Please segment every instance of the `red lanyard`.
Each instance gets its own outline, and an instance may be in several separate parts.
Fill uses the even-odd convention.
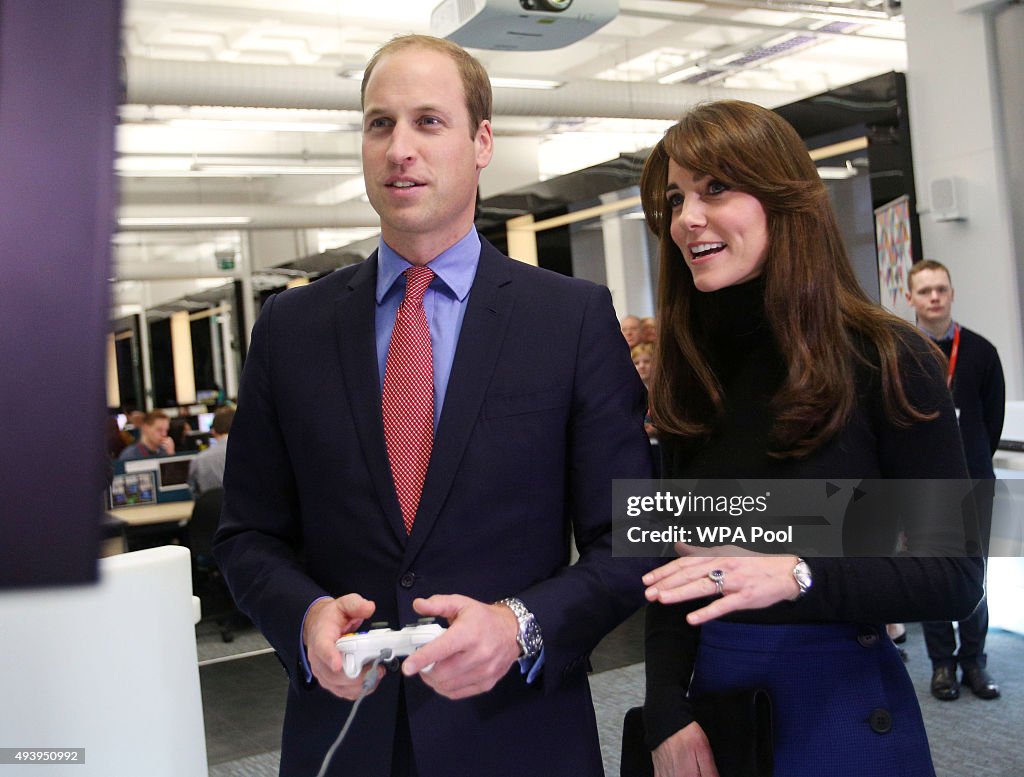
[[[960,328],[958,324],[954,324],[954,331],[953,342],[948,364],[947,387],[951,387],[957,361],[960,339]]]

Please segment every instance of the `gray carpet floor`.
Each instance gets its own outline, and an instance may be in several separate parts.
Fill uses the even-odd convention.
[[[989,667],[1001,686],[1003,698],[993,701],[978,700],[967,689],[957,702],[938,702],[929,693],[930,668],[919,627],[910,625],[906,647],[910,658],[907,668],[917,690],[929,735],[938,777],[1024,777],[1024,635],[993,630],[988,641]],[[277,774],[279,737],[286,680],[277,659],[266,653],[267,643],[252,630],[240,631],[233,643],[223,644],[218,634],[201,623],[198,640],[211,777],[273,777]],[[594,656],[595,671],[591,680],[607,777],[618,777],[621,724],[625,710],[643,701],[643,666],[640,662],[641,619],[633,618],[606,639]],[[256,652],[245,658],[217,662],[220,657]]]

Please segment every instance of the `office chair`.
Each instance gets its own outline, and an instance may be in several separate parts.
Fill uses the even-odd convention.
[[[227,585],[218,568],[212,553],[213,538],[219,521],[224,492],[221,487],[203,492],[195,502],[190,520],[186,528],[186,543],[191,552],[192,560],[193,593],[200,598],[204,620],[213,619],[219,627],[222,640],[226,643],[234,640],[233,626],[241,625],[245,619],[235,605]]]

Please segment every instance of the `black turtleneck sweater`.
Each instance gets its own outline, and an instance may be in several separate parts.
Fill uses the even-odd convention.
[[[941,364],[925,339],[910,332],[901,337],[901,375],[908,399],[918,410],[938,412],[936,419],[900,428],[888,422],[883,408],[878,353],[872,346],[862,349],[869,365],[856,365],[858,403],[843,431],[804,459],[775,458],[768,455],[773,419],[770,402],[785,377],[785,363],[763,312],[763,281],[759,279],[698,297],[694,313],[700,341],[724,391],[724,412],[710,437],[691,440],[660,432],[663,478],[967,478],[954,410]],[[982,594],[983,563],[980,558],[854,557],[806,559],[814,575],[811,591],[796,602],[783,602],[766,609],[739,612],[727,619],[745,622],[784,623],[846,622],[873,623],[956,619],[971,612]],[[693,720],[685,698],[699,638],[699,628],[688,625],[684,614],[698,602],[675,606],[652,605],[648,608],[646,646],[647,699],[644,707],[649,743],[652,748]]]

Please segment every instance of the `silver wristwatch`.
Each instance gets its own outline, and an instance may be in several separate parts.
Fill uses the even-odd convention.
[[[505,598],[496,603],[507,606],[515,615],[518,621],[517,642],[520,648],[520,658],[532,658],[538,655],[543,648],[543,639],[540,628],[532,612],[528,610],[522,601],[516,598]]]
[[[797,598],[802,597],[809,591],[813,584],[812,574],[808,565],[802,558],[798,558],[797,564],[793,567],[793,575],[798,585],[800,590]]]

